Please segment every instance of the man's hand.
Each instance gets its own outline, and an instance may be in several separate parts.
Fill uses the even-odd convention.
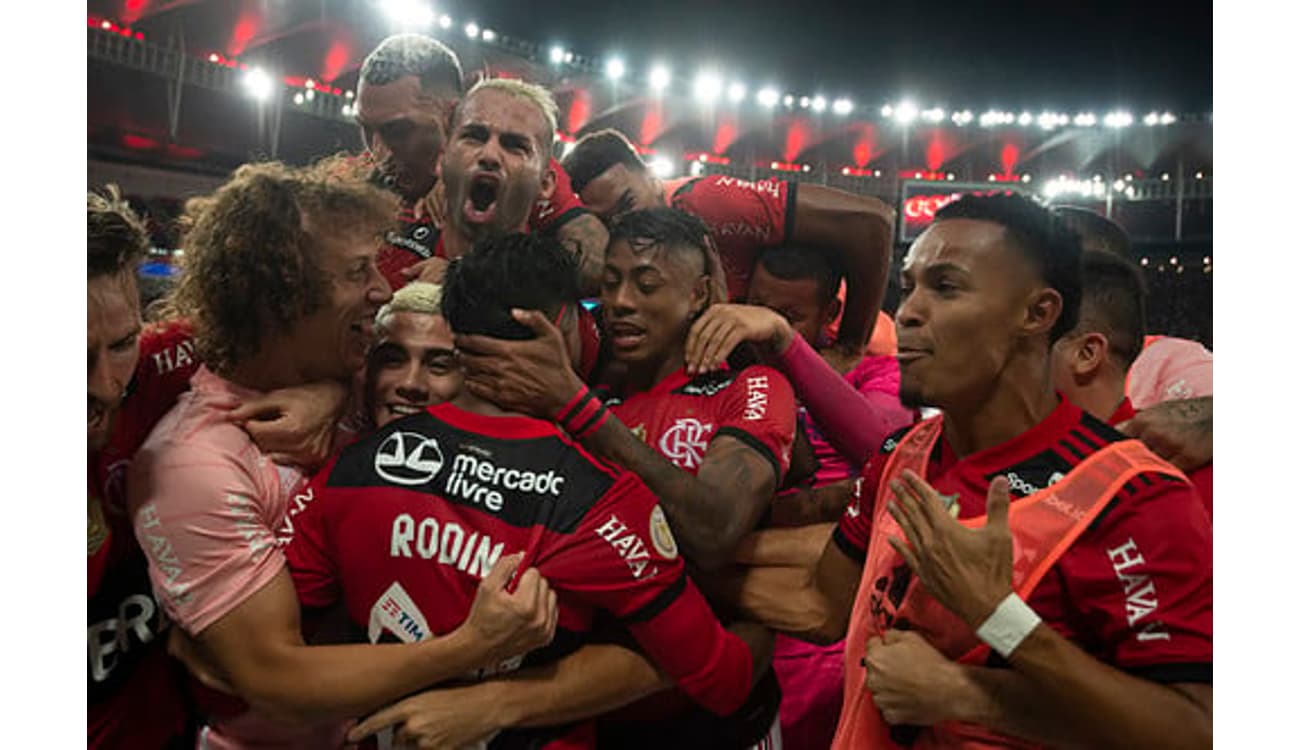
[[[504,726],[496,720],[495,703],[492,698],[493,682],[461,687],[437,689],[412,696],[379,711],[366,718],[349,731],[348,740],[355,743],[390,726],[396,726],[394,737],[395,744],[400,747],[431,748],[465,748],[489,739]]]
[[[529,568],[520,577],[513,593],[506,591],[507,583],[512,579],[524,554],[516,553],[499,559],[480,584],[470,611],[461,628],[483,649],[490,660],[501,661],[526,653],[549,643],[554,635],[558,617],[556,595],[535,568]]]
[[[1162,402],[1144,410],[1131,419],[1117,426],[1120,431],[1143,442],[1154,452],[1185,472],[1199,468],[1212,461],[1212,396],[1199,398]]]
[[[401,275],[409,282],[416,281],[442,285],[445,278],[449,262],[446,258],[434,257],[420,261],[400,270]]]
[[[331,455],[336,426],[346,404],[348,392],[343,384],[333,381],[321,382],[281,389],[242,404],[228,413],[228,419],[240,425],[263,452],[276,463],[312,469],[325,462]]]
[[[928,726],[957,718],[958,714],[955,707],[973,687],[960,666],[946,658],[917,633],[890,629],[880,637],[869,638],[866,648],[865,665],[867,669],[866,683],[872,699],[889,724]]]
[[[529,310],[513,310],[514,319],[536,332],[536,339],[522,341],[508,340],[476,335],[455,336],[455,342],[466,376],[465,385],[473,394],[509,411],[514,411],[553,421],[567,403],[580,391],[583,385],[570,364],[565,342],[559,330],[541,312]]]
[[[718,368],[738,345],[747,341],[758,344],[774,355],[782,355],[792,342],[795,333],[786,319],[771,309],[759,306],[726,303],[712,305],[693,324],[688,334],[686,349],[687,372],[692,374],[711,371]]]
[[[907,542],[891,537],[887,540],[919,577],[930,595],[976,630],[1012,590],[1013,545],[1008,526],[1009,494],[1008,480],[1000,475],[991,482],[987,500],[987,520],[983,528],[969,529],[951,516],[940,494],[912,471],[904,470],[903,481],[893,480],[889,486],[895,497],[886,508],[904,531]]]

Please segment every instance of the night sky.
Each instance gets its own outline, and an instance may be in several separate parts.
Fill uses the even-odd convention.
[[[829,2],[825,0],[795,0],[780,3],[655,0],[639,3],[577,0],[543,4],[530,0],[462,0],[435,4],[460,18],[473,18],[500,31],[546,45],[559,42],[589,57],[620,53],[634,76],[647,70],[654,59],[668,61],[678,82],[707,63],[749,85],[751,92],[768,83],[797,94],[847,95],[868,104],[910,95],[919,106],[1096,109],[1122,106],[1140,110],[1212,111],[1211,3],[1187,2],[1174,11],[1160,3],[1108,0],[1101,2]]]

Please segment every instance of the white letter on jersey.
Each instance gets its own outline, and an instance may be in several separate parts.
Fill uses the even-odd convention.
[[[414,520],[409,514],[401,514],[394,519],[390,548],[390,557],[412,557],[409,545],[414,537]]]

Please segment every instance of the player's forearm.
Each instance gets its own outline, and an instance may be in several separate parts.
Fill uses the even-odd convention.
[[[231,673],[238,693],[256,709],[271,717],[290,722],[306,722],[353,717],[367,713],[418,690],[488,665],[492,658],[482,645],[458,630],[444,637],[411,644],[292,646],[265,650],[242,675]]]
[[[1092,747],[1195,748],[1211,746],[1212,718],[1209,710],[1174,688],[1138,678],[1094,659],[1048,626],[1040,623],[1011,655],[1010,662],[1018,679],[986,670],[975,675],[989,700],[976,707],[969,720],[1006,731],[1027,734],[1032,739],[1051,739],[1054,743]],[[1030,722],[1019,716],[1027,702],[1038,716]],[[1039,719],[1052,722],[1052,733],[1046,736],[1039,734]]]
[[[771,524],[775,527],[801,527],[838,521],[853,496],[854,480],[845,480],[818,487],[801,489],[776,496],[772,503]]]
[[[702,570],[716,570],[730,559],[731,548],[722,546],[719,541],[732,534],[733,522],[730,497],[707,486],[696,477],[678,468],[639,439],[616,417],[612,415],[601,427],[581,440],[584,447],[638,475],[658,498],[684,556]]]
[[[855,196],[847,202],[828,202],[821,210],[827,213],[825,224],[834,240],[830,245],[838,254],[846,275],[846,298],[837,341],[843,347],[855,349],[865,344],[883,300],[892,253],[893,212],[886,204],[876,199]]]
[[[599,294],[600,281],[603,269],[604,255],[609,236],[608,231],[602,221],[593,214],[585,214],[568,221],[556,231],[559,240],[573,253],[578,264],[579,291],[584,296],[595,296]]]
[[[883,422],[866,397],[855,390],[801,337],[795,336],[786,350],[773,362],[789,379],[798,397],[831,445],[854,466],[862,466],[872,456],[888,433]]]
[[[816,643],[832,643],[843,636],[837,632],[833,618],[833,609],[815,586],[809,568],[790,566],[738,566],[713,574],[709,587],[710,595],[719,598],[722,604],[733,608],[741,617],[755,621],[773,630]]]
[[[529,669],[491,681],[504,722],[502,726],[520,728],[550,726],[580,720],[612,711],[672,685],[672,680],[659,671],[647,657],[629,648],[614,644],[590,644],[551,665]]]

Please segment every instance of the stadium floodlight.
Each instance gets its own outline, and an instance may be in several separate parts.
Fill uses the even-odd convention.
[[[314,101],[315,95],[315,89],[307,89],[304,95],[307,102],[311,102],[309,101]]]
[[[979,125],[982,127],[992,127],[1000,123],[1000,113],[996,111],[991,110],[982,113],[979,119]]]
[[[889,104],[885,104],[881,109],[881,115],[887,118],[893,116],[893,107]]]
[[[1083,113],[1080,113],[1075,116],[1073,121],[1075,126],[1086,127],[1094,126],[1096,123],[1096,116],[1092,113],[1087,112]]]
[[[853,109],[853,105],[852,101],[846,98],[837,98],[832,105],[832,111],[837,115],[843,116],[851,113]]]
[[[675,176],[676,168],[673,161],[664,157],[655,157],[649,161],[647,165],[652,173],[657,177],[661,179],[668,179]]]
[[[657,91],[662,91],[667,88],[671,81],[671,71],[666,67],[662,65],[655,65],[650,72],[649,80],[651,87]]]
[[[264,101],[270,97],[274,89],[274,81],[268,73],[260,68],[254,67],[246,71],[242,80],[245,91],[255,100]]]
[[[1166,112],[1161,115],[1160,120],[1160,125],[1168,125],[1172,124],[1177,121],[1178,118],[1173,114],[1168,112]]]
[[[696,98],[702,102],[707,103],[714,103],[722,93],[723,85],[722,79],[715,73],[707,71],[699,72],[694,81],[693,91]]]
[[[299,92],[294,95],[293,99],[294,105],[302,105],[304,102],[304,96],[302,92]]]
[[[1029,183],[1031,180],[1031,175],[1027,174],[1024,174],[1021,179],[1022,183]]]
[[[450,16],[443,14],[445,15],[441,15],[438,21],[441,28],[446,29],[450,29],[453,23],[453,22]]]
[[[954,123],[960,127],[970,124],[974,120],[974,116],[972,112],[968,110],[961,110],[963,111],[953,113],[952,118]]]
[[[827,104],[826,99],[822,96],[818,95],[812,99],[811,106],[814,111],[819,113],[825,111]]]
[[[894,119],[901,124],[907,125],[917,117],[918,111],[916,107],[911,102],[905,101],[894,110]]]
[[[425,3],[415,0],[383,0],[380,7],[393,24],[403,27],[417,27],[422,28],[430,26],[434,23],[435,17],[433,10]]]
[[[760,90],[757,95],[757,99],[760,105],[766,108],[774,108],[781,96],[775,88],[767,87]]]
[[[1018,121],[1019,125],[1023,126],[1027,126],[1032,123],[1034,118],[1031,113],[1027,112],[1022,112],[1019,116]]]
[[[786,94],[783,99],[784,106],[788,108],[792,108],[794,101],[794,97],[790,94]]]
[[[1127,127],[1132,124],[1133,119],[1130,113],[1120,111],[1116,111],[1107,114],[1104,118],[1103,123],[1106,127],[1117,128]]]
[[[549,59],[552,64],[561,64],[564,60],[566,51],[562,47],[558,46],[552,46],[549,52]]]
[[[742,83],[738,82],[734,82],[729,85],[727,94],[729,101],[733,103],[739,103],[744,100],[747,90],[746,86]]]
[[[1125,181],[1121,179],[1116,179],[1111,186],[1114,191],[1122,191],[1126,185]]]
[[[493,42],[496,40],[497,36],[496,32],[491,29],[484,29],[482,32],[482,37],[483,41],[488,42]]]
[[[605,66],[605,72],[608,78],[614,81],[620,80],[626,72],[625,64],[621,58],[615,57],[608,60]]]
[[[1149,112],[1143,119],[1143,124],[1149,127],[1157,125],[1159,123],[1160,115],[1156,112]]]
[[[935,123],[942,121],[945,115],[944,109],[936,107],[937,108],[928,109],[922,112],[921,115],[924,120]]]
[[[799,100],[799,106],[804,109],[808,108],[811,102],[810,98],[806,96],[802,96]]]
[[[475,22],[470,22],[465,25],[464,29],[466,36],[472,39],[477,38],[480,32],[480,28]]]
[[[565,63],[572,63],[574,60],[574,53],[571,51],[565,51],[563,59]]]
[[[1203,172],[1202,172],[1197,171],[1195,175],[1195,179],[1199,180],[1203,179],[1204,175]]]

